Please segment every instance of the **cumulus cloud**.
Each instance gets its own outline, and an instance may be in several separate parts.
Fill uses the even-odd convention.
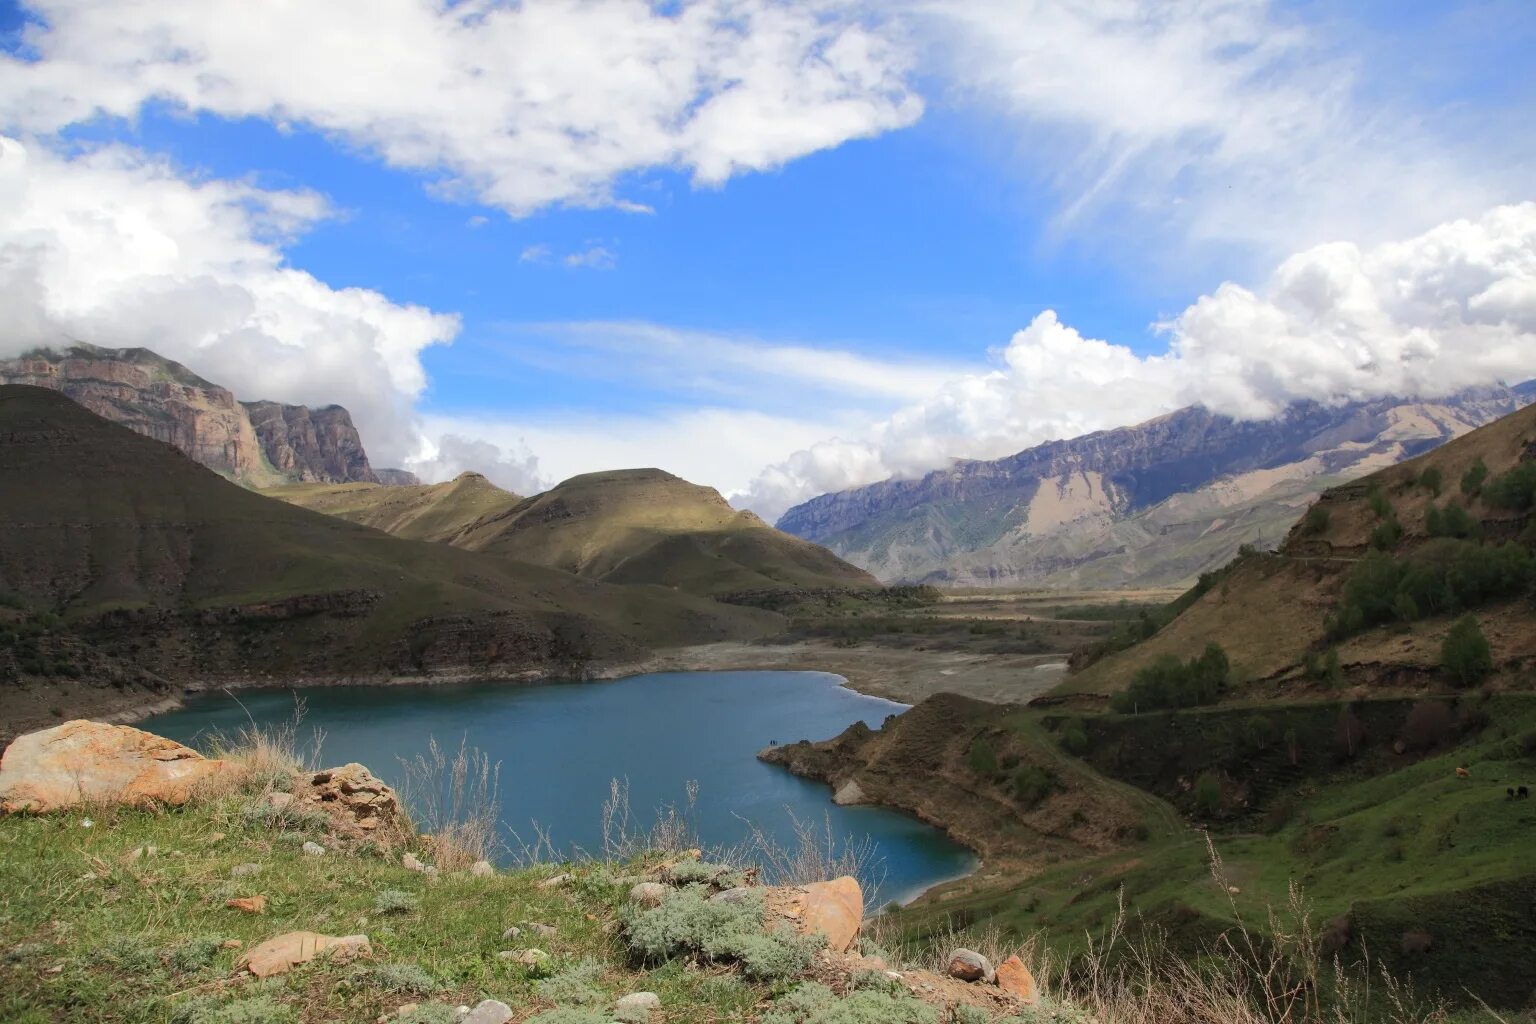
[[[425,451],[407,460],[407,467],[422,479],[431,482],[449,480],[467,471],[479,472],[499,487],[524,496],[535,494],[547,488],[550,483],[540,475],[538,458],[520,440],[515,450],[508,452],[489,442],[452,433],[441,434],[436,444],[427,442]]]
[[[304,4],[222,4],[196,0],[29,0],[41,20],[23,30],[22,57],[0,56],[0,121],[27,133],[48,133],[104,115],[131,118],[152,101],[230,118],[256,117],[313,128],[376,154],[390,165],[425,173],[445,195],[468,195],[519,216],[553,204],[641,206],[616,196],[615,185],[627,174],[650,168],[679,168],[701,185],[717,185],[739,173],[773,168],[812,152],[909,124],[919,117],[923,104],[906,84],[907,58],[888,36],[861,22],[845,5],[821,2],[790,5],[770,0],[691,0],[663,6],[642,0],[535,0],[512,5],[484,0],[336,0]]]
[[[231,388],[242,398],[348,407],[379,464],[394,464],[417,447],[412,405],[427,384],[419,354],[429,346],[450,341],[458,331],[458,319],[359,288],[337,289],[285,264],[281,246],[328,213],[326,201],[311,192],[266,190],[242,182],[188,180],[166,163],[125,147],[107,147],[66,158],[48,147],[0,137],[0,307],[6,310],[7,329],[0,336],[0,355],[14,355],[29,347],[79,340],[110,347],[147,347]]]
[[[1536,377],[1536,202],[1494,208],[1477,219],[1450,221],[1414,238],[1367,248],[1345,243],[1319,245],[1284,260],[1260,290],[1226,283],[1160,327],[1170,341],[1166,353],[1140,356],[1126,347],[1085,337],[1047,310],[1011,339],[994,371],[960,377],[877,424],[861,438],[823,440],[766,469],[737,500],[769,516],[818,493],[931,470],[955,457],[996,458],[1038,443],[1137,422],[1196,402],[1237,418],[1268,418],[1299,398],[1335,403],[1389,395],[1444,396],[1469,386]]]

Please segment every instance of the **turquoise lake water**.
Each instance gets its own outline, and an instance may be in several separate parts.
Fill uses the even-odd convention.
[[[196,746],[214,730],[232,733],[250,720],[276,724],[292,717],[296,694],[307,705],[302,734],[322,729],[321,764],[363,763],[388,782],[399,784],[401,761],[425,750],[430,738],[455,750],[463,740],[499,762],[503,828],[531,842],[536,822],[561,850],[602,850],[602,806],[615,778],[628,782],[633,819],[649,823],[662,805],[684,805],[690,779],[699,784],[692,820],[705,846],[729,846],[748,840],[754,825],[783,844],[791,843],[796,816],[837,838],[871,842],[876,859],[865,889],[878,884],[878,902],[906,901],[933,884],[963,875],[974,866],[974,856],[933,827],[884,808],[834,806],[828,788],[758,761],[754,754],[771,743],[828,739],[860,719],[874,727],[904,706],[850,691],[826,673],[766,671],[650,674],[611,682],[529,686],[496,684],[317,688],[251,691],[191,697],[184,708],[147,720],[144,729]]]

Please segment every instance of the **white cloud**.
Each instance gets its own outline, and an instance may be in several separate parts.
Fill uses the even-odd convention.
[[[1061,198],[1056,231],[1107,239],[1106,249],[1134,234],[1154,238],[1160,256],[1190,240],[1258,256],[1254,269],[1331,237],[1373,243],[1526,196],[1533,154],[1529,140],[1513,141],[1522,158],[1511,161],[1508,122],[1481,123],[1460,116],[1437,128],[1433,111],[1394,96],[1395,83],[1361,61],[1359,41],[1342,38],[1321,7],[1310,24],[1301,20],[1307,12],[1266,0],[1080,0],[901,0],[926,55],[956,97],[977,103],[987,112],[988,138],[999,139],[997,114],[1016,128],[1009,137],[1022,173],[1051,181]]]
[[[785,451],[809,445],[844,425],[836,418],[818,419],[770,415],[758,411],[704,407],[668,410],[646,415],[584,414],[512,416],[497,412],[482,415],[427,416],[423,425],[428,434],[480,438],[511,452],[538,452],[536,470],[546,485],[583,473],[622,468],[655,467],[728,493],[747,489],[756,468],[782,458]],[[445,479],[449,474],[423,477]]]
[[[660,6],[641,0],[534,0],[512,5],[483,0],[327,0],[323,3],[238,4],[188,0],[29,0],[45,24],[28,25],[22,40],[30,60],[0,55],[0,122],[26,133],[48,133],[104,114],[130,118],[154,101],[231,118],[260,117],[282,126],[305,125],[375,153],[391,165],[424,173],[446,194],[469,195],[519,216],[552,204],[642,206],[614,195],[623,176],[650,168],[680,168],[702,186],[718,185],[738,173],[774,168],[811,152],[911,124],[923,107],[905,83],[906,56],[886,38],[832,3],[783,4],[772,0],[692,0]]]
[[[1367,248],[1341,242],[1317,246],[1285,260],[1258,291],[1227,282],[1162,326],[1171,342],[1166,353],[1141,357],[1128,348],[1084,337],[1047,310],[1010,340],[997,370],[958,378],[852,439],[824,440],[768,467],[738,499],[768,517],[814,494],[935,469],[953,457],[996,458],[1045,441],[1130,424],[1194,403],[1240,418],[1268,418],[1298,398],[1334,403],[1388,395],[1443,396],[1469,386],[1536,377],[1536,202],[1495,208],[1476,219],[1448,222],[1414,238]]]
[[[603,245],[593,245],[585,249],[572,252],[566,255],[562,261],[567,268],[580,269],[611,270],[617,266],[617,256],[613,251]]]
[[[829,397],[845,408],[873,402],[888,410],[893,400],[913,401],[924,397],[969,368],[957,364],[915,359],[881,358],[829,347],[769,342],[746,335],[684,329],[646,322],[595,321],[542,324],[513,324],[504,329],[513,342],[502,350],[522,361],[544,368],[594,378],[612,379],[680,395],[706,394],[784,410],[824,408]]]
[[[406,467],[427,483],[449,480],[467,471],[480,472],[496,485],[519,495],[528,496],[546,489],[552,483],[541,475],[537,458],[520,439],[510,452],[504,452],[502,448],[489,442],[449,432],[441,434],[436,443],[426,442],[425,451],[406,460]]]
[[[524,247],[519,256],[519,262],[545,265],[552,261],[552,250],[546,244],[535,244]]]
[[[427,346],[449,342],[458,331],[458,318],[391,301],[377,292],[359,288],[336,289],[284,263],[282,245],[329,212],[322,198],[304,191],[270,191],[234,181],[189,181],[165,163],[123,147],[107,147],[67,159],[44,146],[0,137],[0,307],[6,311],[7,329],[0,336],[0,354],[14,354],[30,346],[80,340],[110,347],[145,346],[233,389],[240,398],[348,407],[378,464],[390,465],[418,446],[411,406],[427,384],[419,356]]]

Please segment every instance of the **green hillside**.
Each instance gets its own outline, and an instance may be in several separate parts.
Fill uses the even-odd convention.
[[[451,670],[501,675],[583,670],[590,663],[634,659],[653,647],[757,636],[780,628],[777,615],[721,605],[660,587],[610,585],[544,567],[401,538],[270,499],[229,483],[171,448],[101,419],[53,391],[11,385],[0,390],[0,594],[14,623],[0,633],[0,653],[24,640],[31,646],[0,666],[7,722],[36,713],[46,686],[23,708],[33,676],[50,676],[52,661],[91,665],[98,656],[172,682],[213,677],[412,674]],[[48,637],[62,630],[72,637],[62,648]]]
[[[325,484],[319,483],[286,485],[261,491],[264,495],[409,539],[446,543],[477,520],[507,511],[523,499],[496,486],[480,474],[467,472],[448,482],[428,485],[390,486],[366,483]]]

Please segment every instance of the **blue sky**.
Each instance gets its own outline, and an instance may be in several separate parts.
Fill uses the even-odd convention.
[[[1522,217],[1478,221],[1530,196],[1536,9],[1527,3],[1226,3],[1167,8],[1109,0],[1067,17],[1050,5],[986,0],[863,6],[852,1],[794,22],[803,5],[749,0],[747,29],[695,2],[702,29],[628,0],[579,5],[553,0],[503,10],[509,36],[478,39],[433,4],[394,0],[373,9],[380,42],[309,68],[304,47],[263,50],[259,32],[225,34],[211,4],[106,3],[0,5],[12,89],[0,86],[0,132],[58,179],[17,192],[32,245],[42,231],[59,249],[40,268],[39,327],[108,344],[147,339],[248,396],[353,406],[377,461],[408,463],[428,477],[475,467],[525,491],[577,472],[632,462],[655,463],[717,486],[770,513],[820,490],[931,468],[951,456],[993,457],[1053,437],[1129,421],[1194,400],[1257,416],[1294,397],[1339,400],[1446,378],[1431,360],[1410,376],[1382,372],[1383,356],[1423,324],[1380,295],[1378,309],[1319,310],[1293,280],[1309,265],[1335,283],[1436,276],[1414,260],[1448,258],[1439,226],[1468,219],[1489,238],[1527,239]],[[1456,294],[1460,315],[1429,326],[1437,345],[1474,345],[1477,376],[1498,378],[1531,352],[1520,312],[1482,324],[1475,294]],[[176,255],[151,277],[131,259],[101,267],[66,230],[94,202],[87,190],[116,189],[114,235],[127,255],[153,225]],[[760,98],[702,126],[683,127],[721,87],[623,109],[678,65],[746,82],[735,91]],[[643,32],[660,33],[636,77],[593,82],[606,69],[562,79],[561,45],[578,65],[591,38],[619,53]],[[532,40],[558,59],[507,56],[506,81],[436,87],[504,40]],[[126,326],[133,289],[183,300],[189,313]],[[364,31],[342,5],[286,36]],[[1480,247],[1484,291],[1528,272]],[[541,90],[564,97],[529,115],[514,103],[480,126],[481,109]],[[335,89],[337,78],[421,77],[410,89]],[[85,282],[111,280],[115,306],[92,309]],[[241,321],[204,313],[215,295],[237,295]],[[700,40],[740,49],[717,68]],[[180,217],[224,248],[176,236]],[[285,268],[314,279],[296,302]],[[178,51],[158,51],[166,32],[183,32]],[[380,308],[357,314],[352,289]],[[197,202],[221,219],[210,233]],[[442,27],[441,47],[416,40]],[[1316,247],[1347,242],[1355,257]]]

